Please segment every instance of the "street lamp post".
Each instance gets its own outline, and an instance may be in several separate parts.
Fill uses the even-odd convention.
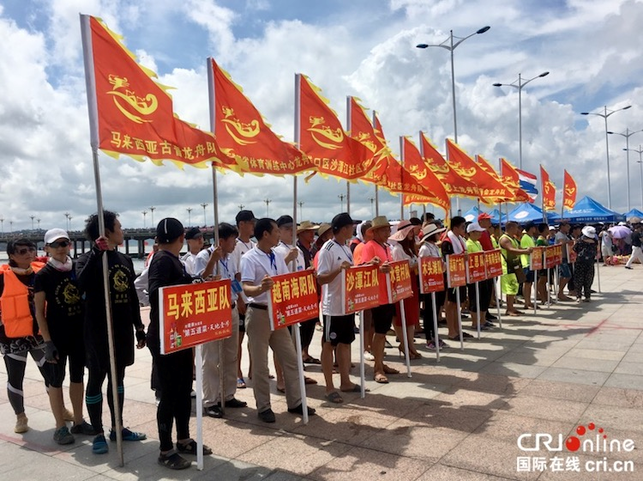
[[[143,211],[142,212],[142,213],[144,221],[144,226],[143,226],[145,229],[146,225],[146,216],[148,212],[145,210]]]
[[[340,212],[342,212],[344,211],[343,206],[343,202],[346,197],[344,194],[341,194],[337,196],[340,200]]]
[[[303,219],[303,207],[304,203],[303,201],[299,201],[298,203],[300,208],[300,219]]]
[[[37,219],[36,219],[38,226],[38,230],[40,230],[40,225],[41,219],[39,218]]]
[[[245,206],[246,205],[240,204],[238,205],[239,209],[239,210],[243,210]]]
[[[608,198],[608,208],[611,209],[611,182],[610,175],[609,152],[608,128],[607,119],[608,117],[617,112],[631,108],[631,105],[629,105],[619,109],[613,110],[608,110],[606,106],[604,108],[604,113],[585,112],[581,112],[581,115],[595,115],[604,118],[605,128],[606,153],[607,169],[607,176]]]
[[[33,231],[35,227],[34,224],[35,216],[31,215],[33,216],[30,216],[32,225],[32,229]]]
[[[154,206],[150,206],[151,220],[152,227],[154,227],[154,210],[157,208]]]
[[[14,221],[10,220],[10,232],[13,233],[13,222]]]
[[[264,202],[266,205],[266,217],[269,217],[269,205],[272,201],[268,198],[264,200]]]
[[[192,207],[186,209],[188,213],[188,226],[192,225],[191,224],[191,213],[193,209],[194,208],[190,208]]]
[[[202,206],[204,214],[204,227],[207,227],[206,208],[209,204],[207,203],[201,203],[200,205]]]
[[[454,50],[463,42],[472,36],[485,33],[492,27],[486,26],[465,37],[458,37],[453,35],[453,30],[450,30],[450,36],[440,44],[420,44],[416,45],[417,48],[424,49],[431,47],[440,47],[450,51],[452,86],[452,100],[454,129],[454,137],[456,144],[458,140],[457,127],[456,98],[455,97],[455,84],[454,61]],[[454,43],[454,39],[458,40]]]
[[[506,86],[515,88],[518,90],[519,102],[519,165],[521,170],[523,168],[522,163],[522,99],[521,101],[522,91],[523,87],[535,79],[545,77],[550,73],[547,71],[528,80],[524,81],[520,73],[519,72],[518,80],[509,84],[499,83],[494,83],[493,86],[498,87]]]
[[[3,236],[4,234],[4,217],[0,217],[0,229]]]
[[[64,213],[65,216],[67,221],[66,224],[67,230],[69,231],[70,216],[69,212]]]
[[[630,185],[630,176],[629,143],[629,137],[632,135],[643,131],[643,130],[631,131],[627,127],[625,133],[620,133],[609,131],[608,130],[608,134],[615,135],[619,135],[625,138],[626,142],[626,148],[622,150],[626,151],[626,171],[627,193],[627,210],[629,211],[631,208]]]
[[[640,209],[643,210],[643,146],[639,145],[639,149],[622,149],[627,150],[639,153],[639,161],[636,162],[639,164],[640,182],[640,194],[641,198]],[[628,211],[630,210],[628,205]]]

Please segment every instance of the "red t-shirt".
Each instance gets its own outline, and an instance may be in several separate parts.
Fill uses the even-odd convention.
[[[484,251],[489,251],[494,249],[489,232],[486,229],[483,233],[482,231],[479,241]]]

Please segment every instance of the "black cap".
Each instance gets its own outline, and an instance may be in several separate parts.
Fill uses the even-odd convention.
[[[243,210],[239,211],[235,218],[236,223],[238,224],[243,221],[251,221],[256,219],[252,211],[250,210]]]
[[[294,222],[293,218],[289,215],[283,215],[278,218],[276,222],[278,227],[288,226],[289,223],[291,226],[295,223]]]
[[[198,227],[193,227],[186,232],[186,236],[185,238],[186,240],[190,240],[195,239],[199,237],[203,237],[203,234]]]
[[[340,213],[333,218],[331,222],[331,226],[334,232],[336,232],[342,228],[346,226],[354,224],[353,220],[348,213]]]
[[[182,224],[178,219],[174,218],[165,218],[160,221],[157,226],[156,230],[159,243],[166,244],[171,242],[180,237],[184,232],[184,228]]]

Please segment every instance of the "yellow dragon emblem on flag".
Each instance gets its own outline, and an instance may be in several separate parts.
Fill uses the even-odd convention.
[[[413,177],[419,181],[421,181],[425,179],[427,175],[427,171],[426,167],[421,168],[417,165],[414,165],[409,167],[409,171]]]
[[[112,90],[107,92],[108,95],[112,95],[114,103],[121,113],[134,122],[140,124],[153,121],[144,119],[140,116],[148,116],[154,113],[158,107],[158,101],[156,96],[152,94],[148,94],[144,97],[137,96],[134,90],[128,88],[130,85],[127,78],[118,76],[110,73],[109,78],[109,83],[113,86]]]
[[[336,150],[342,148],[342,145],[337,145],[342,143],[344,139],[344,134],[341,128],[338,128],[334,131],[326,125],[325,119],[322,117],[314,117],[309,117],[310,126],[307,130],[310,132],[313,139],[317,144],[327,149]]]
[[[463,168],[460,162],[449,161],[450,168],[454,170],[457,174],[464,178],[468,180],[475,176],[476,172],[476,168],[472,167],[468,169]]]
[[[247,145],[256,143],[256,140],[251,140],[260,133],[260,124],[258,120],[254,119],[248,123],[241,122],[235,115],[234,109],[223,105],[222,110],[224,117],[221,121],[225,124],[226,131],[234,140],[236,142],[241,145]]]

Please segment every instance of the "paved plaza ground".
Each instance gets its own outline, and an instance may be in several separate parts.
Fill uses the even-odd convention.
[[[125,467],[119,467],[115,444],[107,455],[92,455],[90,437],[78,436],[75,445],[59,446],[52,440],[54,424],[44,387],[33,361],[29,360],[24,389],[30,431],[23,435],[14,434],[15,417],[3,389],[0,393],[0,473],[4,479],[29,480],[192,479],[241,480],[401,480],[406,481],[526,479],[532,480],[643,479],[643,354],[643,292],[643,268],[637,264],[632,272],[620,266],[600,269],[601,292],[588,304],[563,303],[517,318],[503,319],[503,328],[483,333],[483,339],[465,343],[464,352],[451,343],[451,349],[443,351],[440,362],[417,340],[423,359],[412,361],[412,379],[403,374],[390,377],[391,383],[382,386],[372,381],[372,363],[367,363],[367,387],[371,390],[363,400],[356,394],[343,395],[345,404],[331,406],[325,401],[321,366],[307,367],[307,374],[321,384],[308,387],[308,403],[318,411],[305,426],[299,417],[286,413],[285,397],[276,391],[273,380],[273,406],[278,422],[269,426],[258,420],[251,389],[238,390],[237,397],[250,403],[247,409],[228,409],[224,419],[204,418],[204,440],[215,452],[205,459],[205,469],[173,472],[157,464],[158,448],[154,396],[150,388],[151,357],[148,350],[138,351],[135,365],[126,370],[124,425],[148,434],[148,441],[125,444]],[[591,422],[594,428],[578,439],[595,439],[600,428],[610,441],[632,439],[636,448],[630,452],[592,452],[548,451],[543,447],[531,452],[518,449],[519,435],[543,433],[554,437],[551,447]],[[388,349],[386,363],[403,370],[403,361],[395,349]],[[622,461],[633,461],[634,473],[618,473],[613,470]],[[320,356],[318,331],[310,354]],[[535,446],[535,436],[523,438],[525,447]],[[547,465],[545,470],[533,469],[534,458]],[[6,385],[5,365],[0,366],[0,381]],[[354,342],[353,359],[358,360],[358,341]],[[603,473],[587,472],[588,466],[600,469]],[[575,456],[581,471],[573,472]],[[110,422],[107,409],[103,421]]]

